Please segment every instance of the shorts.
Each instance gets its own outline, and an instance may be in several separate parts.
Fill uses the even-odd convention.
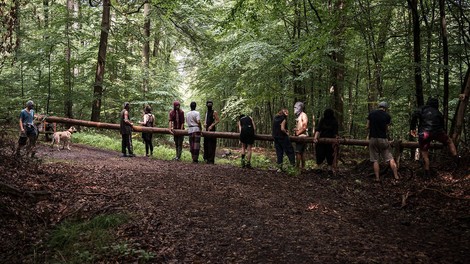
[[[424,151],[428,151],[430,147],[432,141],[435,140],[445,145],[449,144],[450,139],[446,133],[442,131],[443,132],[438,132],[434,133],[426,131],[419,133],[418,141],[419,143],[419,149]]]
[[[375,162],[380,160],[380,158],[384,159],[387,162],[393,159],[393,155],[391,153],[390,149],[391,149],[389,141],[385,138],[370,138],[369,143],[370,160],[371,162]]]
[[[307,143],[301,142],[296,142],[295,153],[304,153],[307,145]]]

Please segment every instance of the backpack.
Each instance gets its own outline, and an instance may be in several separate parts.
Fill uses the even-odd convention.
[[[153,127],[154,123],[154,116],[152,114],[148,114],[148,119],[145,125],[147,127]]]

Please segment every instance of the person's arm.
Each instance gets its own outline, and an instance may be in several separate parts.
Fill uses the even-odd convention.
[[[241,128],[242,130],[241,126],[241,122],[239,121],[237,121],[238,133],[241,133]]]
[[[254,131],[256,134],[256,126],[251,116],[250,119],[251,119]]]
[[[410,123],[410,133],[413,137],[417,137],[416,128],[419,116],[419,112],[417,111],[415,111],[412,115],[412,117]]]
[[[213,113],[214,119],[214,121],[211,125],[210,124],[208,129],[209,131],[212,130],[212,128],[216,126],[220,121],[218,114],[215,110]]]
[[[287,120],[285,118],[281,123],[281,131],[283,132],[287,135],[289,135],[289,131],[287,130],[286,129],[286,124]]]
[[[24,133],[24,129],[22,119],[21,113],[20,115],[19,121],[19,125],[21,133]]]
[[[315,130],[313,142],[316,143],[318,142],[319,134],[320,134],[318,130],[316,132]]]
[[[143,121],[139,121],[140,126],[141,125],[145,125],[148,121],[148,115],[146,114],[144,114],[143,119]]]
[[[132,126],[133,126],[133,124],[129,119],[129,115],[128,111],[125,111],[124,114],[124,122],[129,125]]]

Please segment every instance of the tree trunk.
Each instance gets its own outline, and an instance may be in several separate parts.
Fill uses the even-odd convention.
[[[100,119],[101,104],[103,92],[103,83],[106,57],[108,37],[110,26],[110,0],[103,0],[103,9],[101,27],[100,43],[99,46],[98,59],[95,77],[94,89],[93,94],[93,99],[91,121],[99,121]]]
[[[448,123],[448,119],[449,109],[448,105],[449,97],[449,57],[448,42],[446,25],[445,10],[445,0],[439,0],[439,5],[441,25],[441,32],[443,49],[444,71],[444,91],[443,106],[443,110],[445,130],[447,131]]]
[[[342,94],[344,89],[345,71],[344,64],[345,60],[344,55],[343,39],[346,26],[345,15],[345,0],[338,0],[335,4],[335,10],[337,22],[338,24],[334,30],[333,35],[335,50],[332,55],[332,59],[334,63],[332,74],[332,82],[334,90],[333,93],[334,97],[333,104],[339,126],[339,130],[342,131],[344,126],[344,105],[343,98]]]
[[[413,39],[414,43],[413,47],[414,63],[414,73],[416,97],[417,102],[418,106],[424,105],[423,85],[422,78],[421,56],[420,47],[421,49],[420,36],[420,25],[418,9],[418,0],[407,0],[412,13],[413,25]]]
[[[62,123],[72,125],[91,127],[106,129],[119,130],[120,126],[119,124],[105,123],[81,120],[57,117],[53,116],[44,117],[46,122],[51,122]],[[318,142],[323,143],[346,145],[368,146],[369,142],[368,140],[363,140],[343,138],[320,138]],[[239,139],[240,134],[233,132],[214,132],[202,131],[202,137],[211,137],[231,139]],[[163,128],[139,126],[133,126],[133,132],[145,132],[163,134],[171,134],[169,128]],[[293,142],[302,142],[313,143],[313,137],[306,137],[290,136],[290,140]],[[256,134],[254,139],[262,141],[274,141],[272,135],[264,134]],[[404,148],[418,148],[418,142],[399,142],[398,145]],[[186,130],[173,130],[175,135],[188,136],[188,131]],[[431,148],[442,148],[442,144],[432,143]]]
[[[64,85],[65,89],[64,98],[64,115],[69,118],[73,118],[72,109],[72,83],[71,79],[72,77],[71,70],[72,72],[71,61],[71,42],[69,33],[71,28],[71,17],[74,11],[74,0],[67,0],[66,5],[67,9],[65,27],[65,33],[67,44],[65,51],[65,59],[66,63],[64,66]]]
[[[470,92],[470,68],[468,68],[465,78],[464,84],[462,88],[461,93],[459,96],[459,101],[455,115],[453,120],[454,120],[451,130],[450,134],[453,141],[457,144],[459,143],[460,136],[463,129],[464,124],[466,115],[466,108],[468,104],[469,100]]]
[[[143,98],[146,99],[148,91],[149,75],[149,68],[150,46],[150,16],[149,18],[150,10],[150,5],[147,0],[144,5],[144,17],[145,21],[144,24],[144,36],[143,57],[143,66],[144,70],[143,83]]]

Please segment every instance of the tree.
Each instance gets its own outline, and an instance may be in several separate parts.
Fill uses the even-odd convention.
[[[108,42],[108,38],[110,27],[110,0],[103,0],[102,4],[103,8],[102,18],[101,23],[101,30],[99,46],[97,66],[96,69],[95,80],[93,93],[93,97],[91,121],[100,121],[101,102],[103,94],[103,81],[105,68],[107,48]]]

